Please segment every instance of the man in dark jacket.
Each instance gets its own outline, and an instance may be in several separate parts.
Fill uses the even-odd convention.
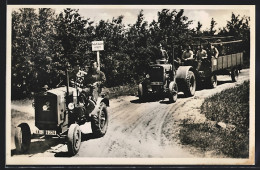
[[[91,96],[92,95],[94,101],[96,101],[98,97],[102,90],[102,86],[103,86],[106,80],[105,74],[97,69],[97,63],[92,61],[89,69],[87,73],[84,77],[84,83],[83,83],[86,88],[84,88],[84,91],[88,92]]]

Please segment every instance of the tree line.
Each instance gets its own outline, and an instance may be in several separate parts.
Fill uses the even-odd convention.
[[[158,44],[162,44],[169,56],[179,55],[177,48],[192,43],[192,37],[201,36],[216,35],[216,21],[212,18],[210,25],[210,29],[201,31],[202,24],[199,21],[195,30],[189,27],[193,21],[189,20],[184,14],[184,10],[174,10],[164,9],[157,12],[158,21],[153,20],[149,25],[141,9],[134,24],[123,25],[124,16],[122,15],[106,21],[102,20],[95,24],[90,18],[85,18],[79,14],[78,9],[67,8],[58,14],[56,14],[54,9],[48,8],[21,8],[12,12],[12,52],[11,56],[12,66],[11,71],[12,75],[11,79],[12,99],[24,98],[29,96],[33,93],[41,91],[43,86],[47,84],[49,88],[54,88],[65,79],[64,71],[69,64],[71,69],[78,62],[83,68],[96,58],[95,52],[92,52],[91,41],[104,41],[104,51],[100,52],[101,65],[101,69],[105,74],[107,79],[106,86],[112,87],[129,84],[135,84],[141,80],[144,73],[148,68],[150,62],[155,61],[158,55]],[[230,21],[228,21],[226,26],[218,31],[218,35],[233,36],[244,40],[247,60],[249,60],[249,50],[250,34],[249,17],[236,15],[232,13]]]

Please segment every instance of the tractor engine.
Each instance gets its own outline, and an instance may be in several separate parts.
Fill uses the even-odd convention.
[[[154,92],[163,92],[165,90],[164,87],[167,84],[169,84],[171,75],[170,75],[172,71],[172,65],[168,64],[158,64],[156,65],[152,65],[150,68],[150,72],[148,77],[149,77],[151,87]]]
[[[62,125],[68,124],[68,119],[67,108],[66,104],[73,102],[73,91],[75,91],[75,89],[70,87],[69,89],[70,93],[69,92],[67,99],[66,96],[66,87],[59,87],[61,88],[52,89],[40,94],[36,95],[34,100],[35,114],[35,126],[41,130],[55,130]]]

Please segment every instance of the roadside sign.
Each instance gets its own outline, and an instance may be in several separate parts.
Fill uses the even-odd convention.
[[[92,41],[92,51],[100,51],[104,50],[104,42],[102,41]]]

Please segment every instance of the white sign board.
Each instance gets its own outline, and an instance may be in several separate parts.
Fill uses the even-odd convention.
[[[104,50],[104,42],[102,41],[92,41],[92,51],[100,51]]]

